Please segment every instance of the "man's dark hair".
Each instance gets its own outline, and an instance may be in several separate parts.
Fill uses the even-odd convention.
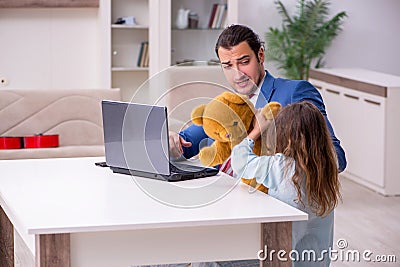
[[[231,47],[235,46],[244,41],[246,41],[255,54],[259,62],[258,52],[260,48],[263,44],[259,37],[253,30],[248,27],[243,25],[233,24],[224,29],[220,35],[218,39],[215,47],[215,51],[219,59],[218,50],[220,46],[226,49],[230,49]]]

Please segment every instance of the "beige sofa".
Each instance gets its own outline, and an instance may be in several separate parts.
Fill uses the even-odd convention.
[[[101,107],[101,100],[105,99],[114,100],[120,100],[120,89],[75,89],[71,90],[0,90],[0,136],[24,136],[38,134],[59,134],[59,147],[55,148],[11,149],[0,149],[0,159],[48,158],[71,157],[100,156],[104,155]]]

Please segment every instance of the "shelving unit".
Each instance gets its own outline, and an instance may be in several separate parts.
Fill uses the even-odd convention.
[[[70,0],[60,0],[56,1],[52,0],[26,0],[22,1],[8,0],[2,0],[0,3],[0,8],[33,8],[31,7],[38,8],[61,8],[92,7],[99,7],[99,0],[80,0],[76,1]]]
[[[136,89],[149,78],[149,67],[138,67],[138,59],[140,51],[141,43],[149,41],[149,0],[111,0],[111,8],[110,12],[111,28],[111,79],[111,87],[117,88],[121,88],[122,96],[123,100],[129,101]],[[122,24],[115,24],[118,18],[130,16],[135,17],[136,25]]]
[[[171,56],[170,65],[174,65],[185,60],[205,61],[216,60],[217,57],[214,51],[215,43],[219,35],[225,26],[234,23],[238,21],[238,0],[205,0],[201,1],[189,0],[171,0]],[[175,25],[177,20],[178,12],[180,8],[188,9],[197,13],[199,17],[198,28],[194,29],[177,29]],[[225,22],[220,29],[209,28],[209,22],[212,10],[214,4],[226,4],[227,8]]]
[[[118,72],[129,71],[134,72],[143,71],[147,71],[150,69],[147,67],[112,67],[111,70],[113,72]]]
[[[99,25],[100,42],[104,43],[101,53],[108,53],[102,56],[99,63],[103,71],[101,79],[112,87],[121,89],[123,100],[129,101],[136,91],[146,80],[174,64],[177,60],[192,59],[199,61],[208,61],[216,58],[214,47],[216,40],[222,29],[210,29],[204,26],[208,24],[213,4],[223,3],[227,5],[226,24],[236,23],[238,19],[238,0],[108,0],[100,0],[99,14],[101,18]],[[174,28],[177,10],[182,7],[195,11],[199,16],[198,29],[188,29],[178,30]],[[141,43],[146,41],[149,43],[149,67],[137,67]],[[124,25],[115,23],[117,19],[126,16],[134,16],[138,25]]]
[[[120,29],[141,29],[148,30],[148,26],[138,25],[129,25],[117,24],[113,24],[112,23],[111,28]]]
[[[218,29],[218,30],[213,29],[197,30],[187,29],[189,30],[172,30],[171,37],[172,42],[171,45],[171,65],[174,65],[185,60],[205,61],[214,60],[218,60],[214,50],[215,43],[218,37],[222,30]],[[203,44],[200,47],[199,44]]]

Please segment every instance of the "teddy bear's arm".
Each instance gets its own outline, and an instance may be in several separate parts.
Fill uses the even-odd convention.
[[[230,156],[231,150],[229,144],[216,141],[211,145],[212,146],[202,148],[199,154],[199,158],[201,162],[204,166],[214,166],[220,164],[221,164]]]
[[[262,184],[257,183],[256,179],[255,178],[251,179],[249,179],[241,178],[241,181],[246,184],[262,192],[267,193],[268,193],[268,188],[266,187]]]

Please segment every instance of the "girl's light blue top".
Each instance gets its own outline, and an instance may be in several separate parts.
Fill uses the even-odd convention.
[[[295,162],[289,158],[280,153],[270,156],[258,156],[253,153],[254,141],[246,137],[241,143],[234,147],[231,156],[232,168],[236,177],[251,178],[256,178],[257,182],[269,188],[268,194],[308,214],[308,221],[292,222],[292,251],[286,253],[286,257],[291,258],[294,266],[306,266],[310,267],[317,266],[329,266],[330,262],[330,256],[333,245],[334,211],[325,217],[321,217],[314,214],[311,210],[308,204],[304,183],[301,187],[302,198],[304,205],[297,199],[297,191],[291,179],[294,173]],[[287,161],[292,161],[289,168],[285,170]]]

